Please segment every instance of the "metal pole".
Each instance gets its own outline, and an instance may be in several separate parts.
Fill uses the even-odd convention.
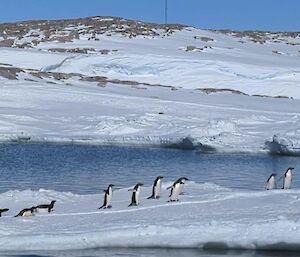
[[[165,0],[165,24],[169,23],[168,22],[168,20],[166,19],[168,19],[167,15],[168,7],[168,0]]]

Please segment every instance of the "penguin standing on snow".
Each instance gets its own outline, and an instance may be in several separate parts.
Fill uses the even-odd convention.
[[[10,210],[7,208],[4,209],[0,209],[0,217],[1,217],[3,212],[6,212]]]
[[[185,182],[189,180],[189,179],[185,177],[182,177],[178,179],[177,182],[181,182],[179,185],[179,195],[183,195],[185,193],[182,192],[184,187]]]
[[[153,185],[152,188],[152,195],[146,199],[159,199],[160,197],[161,188],[162,184],[162,178],[163,178],[162,176],[158,176],[155,180]]]
[[[13,217],[20,217],[18,216],[25,217],[32,216],[34,215],[34,211],[35,207],[30,207],[32,208],[27,208],[22,210],[15,216]]]
[[[266,190],[269,190],[276,189],[276,174],[274,173],[272,173],[268,179],[266,185]]]
[[[102,209],[102,208],[106,209],[107,208],[111,208],[112,206],[111,207],[110,203],[112,199],[112,193],[113,195],[112,187],[115,185],[111,184],[110,184],[106,190],[104,190],[105,194],[104,195],[104,201],[102,206],[97,209]]]
[[[285,173],[284,174],[283,188],[281,189],[289,189],[291,188],[292,178],[292,170],[294,170],[294,168],[293,167],[289,167]]]
[[[143,184],[141,183],[139,183],[135,185],[133,189],[129,189],[128,191],[132,191],[131,203],[130,204],[128,207],[135,206],[139,205],[139,199],[141,187]]]
[[[55,202],[57,201],[53,200],[50,204],[45,204],[39,205],[34,207],[34,212],[39,213],[49,213],[53,210]]]

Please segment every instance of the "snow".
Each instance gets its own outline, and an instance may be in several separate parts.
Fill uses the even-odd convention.
[[[300,220],[299,190],[248,191],[234,190],[209,183],[199,184],[192,182],[187,183],[184,190],[185,194],[180,197],[180,201],[175,203],[168,203],[168,193],[166,189],[172,182],[165,182],[163,186],[162,197],[158,200],[149,200],[145,198],[151,194],[151,187],[143,187],[141,193],[141,205],[136,207],[127,207],[130,202],[130,192],[125,188],[114,191],[112,209],[100,210],[96,209],[102,204],[103,195],[78,195],[66,192],[58,192],[41,189],[37,191],[9,191],[0,195],[0,205],[11,209],[0,218],[0,247],[1,251],[17,250],[51,250],[84,249],[102,247],[154,247],[243,249],[278,249],[299,250]],[[17,218],[13,217],[20,209],[42,203],[47,203],[54,199],[58,200],[51,214],[37,214],[32,217]]]
[[[98,40],[88,40],[88,34],[81,34],[79,39],[74,39],[70,42],[61,43],[50,41],[41,42],[29,49],[0,48],[0,69],[8,69],[12,65],[25,71],[17,74],[17,80],[10,80],[0,76],[0,141],[59,142],[103,144],[120,144],[186,147],[203,151],[248,152],[265,152],[298,155],[300,142],[298,134],[300,121],[300,62],[298,46],[299,38],[282,37],[276,44],[274,40],[268,40],[263,44],[252,42],[250,38],[233,36],[219,32],[190,28],[186,28],[167,35],[163,30],[157,30],[159,36],[129,38],[119,33],[105,34],[96,34]],[[74,49],[90,48],[96,50],[86,54],[61,52],[47,52],[51,48]],[[56,78],[52,76],[53,72],[68,74],[69,78]],[[39,34],[43,32],[33,28],[29,33]],[[106,77],[107,81],[96,81],[97,76]],[[196,51],[188,51],[188,46],[195,47]],[[270,98],[273,96],[284,96],[284,99]],[[108,50],[108,54],[101,54],[102,50]],[[283,54],[274,54],[273,49]],[[84,76],[90,76],[85,81]],[[217,93],[205,94],[212,91]],[[68,29],[73,30],[71,24]]]

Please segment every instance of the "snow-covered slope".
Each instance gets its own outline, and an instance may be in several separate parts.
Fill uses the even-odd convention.
[[[130,193],[126,188],[115,191],[111,209],[103,210],[96,210],[102,203],[103,195],[77,195],[46,190],[32,191],[10,191],[0,195],[0,204],[11,209],[0,218],[0,247],[1,251],[14,250],[46,250],[83,249],[101,247],[160,247],[222,249],[245,249],[300,250],[300,243],[300,219],[299,190],[249,191],[232,190],[208,183],[200,184],[190,182],[185,187],[185,195],[181,196],[179,202],[173,203],[168,203],[168,193],[165,189],[170,183],[164,184],[162,197],[158,200],[145,200],[150,193],[151,188],[142,188],[141,205],[137,207],[127,207],[130,202]],[[54,199],[58,200],[54,212],[50,214],[38,214],[34,217],[22,218],[13,217],[20,209],[42,203],[47,203]]]
[[[152,24],[109,17],[93,17],[84,19],[55,21],[35,21],[10,24],[0,24],[0,135],[1,141],[55,141],[101,143],[147,144],[192,148],[198,148],[203,151],[270,151],[276,153],[299,154],[299,150],[300,72],[299,33],[242,32],[202,30],[179,25],[167,25]]]

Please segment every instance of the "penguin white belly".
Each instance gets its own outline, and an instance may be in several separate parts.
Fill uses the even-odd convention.
[[[135,193],[136,206],[137,205],[139,205],[139,200],[140,192],[140,188],[138,188]]]
[[[156,198],[160,196],[161,188],[162,184],[161,186],[161,181],[160,179],[157,183],[157,184],[154,189],[154,198]]]
[[[177,184],[173,187],[171,197],[170,195],[170,200],[173,201],[177,201],[180,193],[180,185],[179,183]]]
[[[268,182],[266,188],[267,189],[269,190],[277,188],[276,187],[276,182],[275,177],[271,177]]]
[[[33,216],[32,212],[30,211],[25,211],[22,215],[22,217],[26,217]]]
[[[292,177],[293,176],[289,173],[288,172],[284,179],[284,184],[283,188],[286,189],[290,189],[291,187]]]
[[[107,195],[106,204],[105,208],[106,206],[106,208],[109,207],[112,199],[112,193],[111,193]]]
[[[48,208],[36,208],[34,211],[37,213],[48,213]]]
[[[182,193],[184,186],[185,185],[180,183],[179,185],[179,189],[178,189],[179,191],[179,195]]]

